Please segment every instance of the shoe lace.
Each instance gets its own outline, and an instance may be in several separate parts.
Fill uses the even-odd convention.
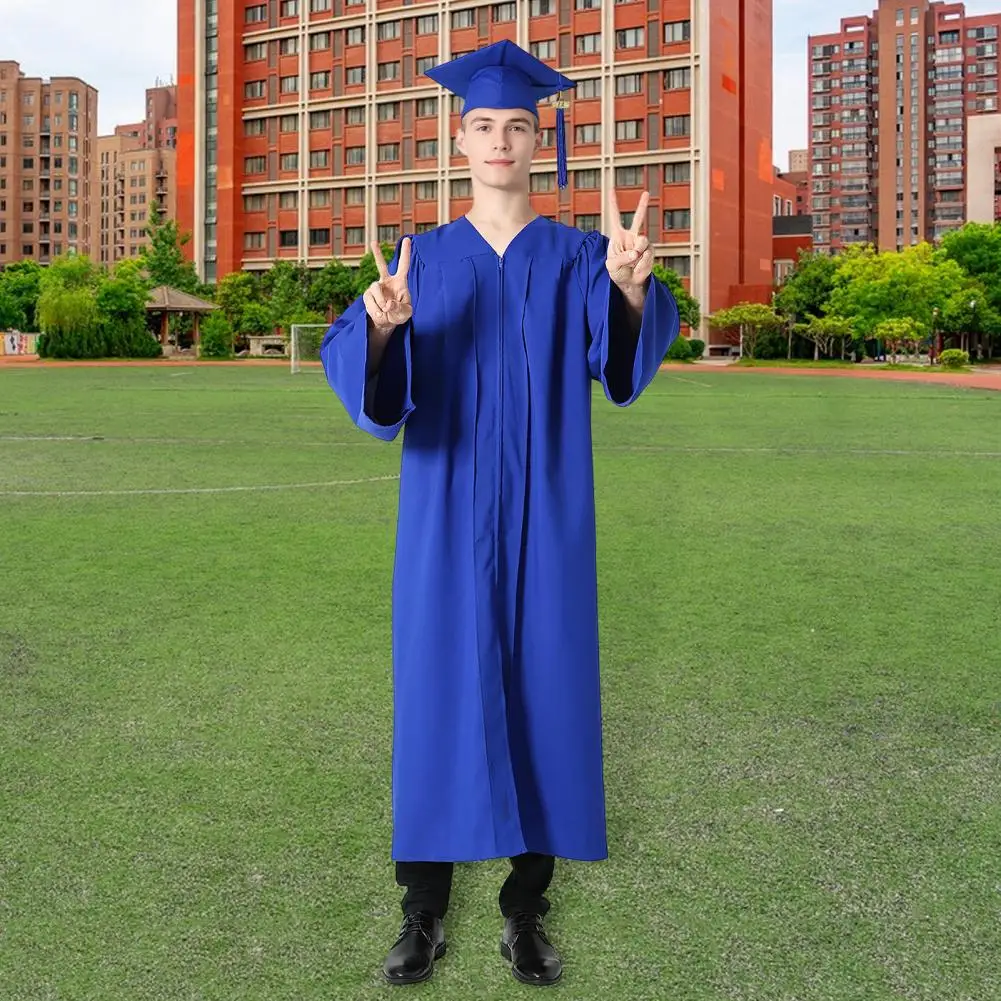
[[[423,912],[408,912],[404,916],[400,931],[400,938],[413,931],[418,931],[422,933],[430,939],[432,934],[433,922],[433,915]]]
[[[543,926],[541,915],[529,912],[519,912],[512,916],[511,921],[512,932],[516,935],[525,932],[530,932],[539,936],[546,944],[550,943]]]

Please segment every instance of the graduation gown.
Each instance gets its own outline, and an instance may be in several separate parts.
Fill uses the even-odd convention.
[[[499,256],[465,217],[412,238],[409,276],[413,318],[393,332],[374,383],[366,386],[367,316],[360,297],[330,326],[320,349],[327,380],[357,427],[380,440],[393,441],[404,427],[393,589],[393,860],[462,862],[510,856],[529,851],[586,861],[607,858],[600,704],[595,519],[590,411],[592,379],[614,405],[627,406],[649,385],[680,327],[676,302],[666,287],[651,277],[637,339],[629,325],[622,298],[604,267],[608,238],[535,217]],[[399,244],[389,272],[395,274]]]

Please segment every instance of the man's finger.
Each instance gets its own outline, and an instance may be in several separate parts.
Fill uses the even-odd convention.
[[[373,241],[370,245],[380,277],[380,278],[385,279],[389,278],[388,267],[379,244],[377,241]]]
[[[623,232],[621,215],[614,186],[610,184],[609,191],[609,210],[611,226],[611,233],[616,234]]]
[[[396,271],[396,276],[401,277],[405,280],[409,270],[410,262],[411,242],[410,237],[405,237],[402,242],[400,249],[398,264]]]
[[[387,307],[388,299],[380,282],[374,282],[369,288],[375,307],[384,312]]]
[[[639,203],[635,211],[629,231],[634,237],[639,236],[640,230],[646,218],[647,207],[649,202],[649,191],[644,191],[641,196]]]

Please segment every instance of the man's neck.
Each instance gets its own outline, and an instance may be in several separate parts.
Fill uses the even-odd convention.
[[[474,194],[473,203],[466,216],[469,221],[481,229],[489,228],[499,232],[508,232],[519,229],[533,220],[537,215],[530,202],[528,191],[509,191],[490,188],[478,188],[474,183]]]

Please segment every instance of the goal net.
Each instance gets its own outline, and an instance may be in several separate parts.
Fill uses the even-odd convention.
[[[293,375],[298,374],[303,371],[323,371],[320,367],[320,348],[324,337],[329,328],[328,324],[292,324],[290,331],[290,370]]]

